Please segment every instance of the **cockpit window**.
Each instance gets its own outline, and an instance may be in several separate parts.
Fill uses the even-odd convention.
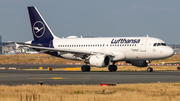
[[[156,46],[157,42],[156,44],[155,42],[153,46]]]
[[[158,43],[157,46],[161,46],[161,43]]]
[[[161,43],[162,46],[166,46],[166,43]]]
[[[154,43],[153,47],[154,46],[166,46],[166,43]]]

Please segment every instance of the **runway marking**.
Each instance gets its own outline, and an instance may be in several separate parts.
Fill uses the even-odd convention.
[[[0,75],[0,77],[8,76],[10,75]]]
[[[90,79],[88,78],[68,78],[56,77],[52,77],[50,78],[26,78],[29,79]]]
[[[0,75],[2,77],[4,77],[4,75]]]
[[[81,68],[65,68],[66,71],[72,71],[81,70]]]

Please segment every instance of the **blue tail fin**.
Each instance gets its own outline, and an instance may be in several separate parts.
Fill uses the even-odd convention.
[[[34,40],[38,41],[43,40],[53,40],[55,36],[50,29],[43,18],[42,17],[38,10],[37,11],[36,7],[32,6],[33,7],[28,7],[28,10],[31,24],[33,36],[34,36]]]
[[[16,53],[16,49],[13,47],[14,52]]]

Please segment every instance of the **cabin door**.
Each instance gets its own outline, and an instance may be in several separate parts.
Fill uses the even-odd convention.
[[[140,51],[142,52],[146,52],[146,49],[147,39],[145,39],[141,42]]]

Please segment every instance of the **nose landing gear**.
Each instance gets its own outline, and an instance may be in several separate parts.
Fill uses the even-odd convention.
[[[154,71],[152,70],[154,69],[150,67],[150,61],[148,60],[146,60],[146,62],[148,65],[147,71],[150,72]]]
[[[153,68],[149,67],[147,69],[148,72],[152,72],[153,70]]]

